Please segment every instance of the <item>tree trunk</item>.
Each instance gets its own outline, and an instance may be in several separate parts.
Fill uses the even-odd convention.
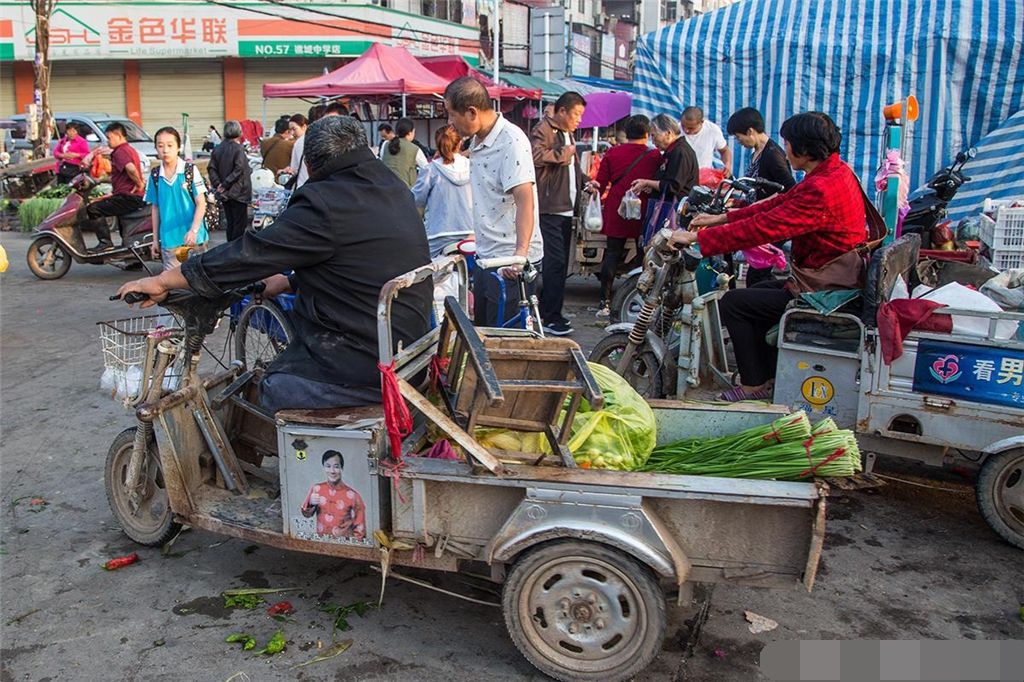
[[[34,64],[35,80],[34,102],[39,109],[41,118],[38,130],[38,137],[35,141],[34,158],[41,158],[50,154],[50,141],[54,131],[54,122],[49,99],[50,71],[49,48],[49,40],[50,20],[57,0],[30,0],[35,14],[35,43],[36,51]]]

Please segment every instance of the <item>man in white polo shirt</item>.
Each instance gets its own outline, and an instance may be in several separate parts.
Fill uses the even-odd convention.
[[[462,137],[472,137],[470,148],[470,183],[472,188],[474,229],[477,258],[494,258],[524,256],[539,269],[543,253],[543,244],[539,227],[538,202],[531,145],[525,133],[494,110],[486,89],[474,78],[464,77],[451,82],[444,94],[449,122]],[[498,320],[499,283],[491,274],[495,271],[478,268],[474,272],[474,323],[479,326],[500,326],[506,320]],[[505,317],[510,318],[516,313],[519,301],[518,288],[512,285],[522,266],[500,268],[497,272],[509,281],[506,287]],[[532,294],[534,282],[529,285],[528,295]]]
[[[686,107],[682,114],[681,123],[685,138],[696,154],[699,168],[713,168],[714,151],[719,151],[727,178],[731,176],[732,153],[727,144],[721,128],[713,122],[705,121],[702,109],[696,106]]]

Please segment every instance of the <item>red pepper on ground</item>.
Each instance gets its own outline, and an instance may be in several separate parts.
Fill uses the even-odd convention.
[[[114,558],[102,565],[103,569],[110,571],[115,570],[139,562],[140,558],[136,552],[132,552],[131,554],[125,556]]]
[[[267,610],[268,616],[285,615],[290,615],[294,613],[295,609],[289,601],[281,601],[270,606]]]

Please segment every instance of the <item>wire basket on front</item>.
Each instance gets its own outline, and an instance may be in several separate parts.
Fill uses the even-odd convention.
[[[166,338],[180,335],[180,328],[175,326],[175,317],[163,314],[128,318],[99,322],[101,347],[105,367],[100,383],[101,390],[128,405],[137,401],[144,382],[147,364],[151,365],[155,359],[157,343]],[[163,387],[168,390],[176,390],[182,375],[181,362],[172,362],[164,374]]]

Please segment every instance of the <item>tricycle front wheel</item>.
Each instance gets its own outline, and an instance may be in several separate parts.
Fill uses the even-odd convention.
[[[989,456],[983,464],[976,483],[976,496],[981,514],[992,529],[1008,542],[1024,550],[1024,448],[1018,448]]]
[[[515,646],[540,671],[563,682],[590,681],[614,682],[629,679],[647,667],[661,649],[667,622],[664,594],[650,570],[628,555],[599,543],[568,540],[548,543],[529,551],[514,563],[503,590],[503,609],[507,627]]]
[[[157,448],[154,442],[149,443],[142,467],[142,486],[135,504],[126,482],[137,427],[132,427],[121,432],[114,440],[108,452],[104,474],[105,488],[111,510],[124,531],[133,541],[146,546],[161,546],[171,539],[181,528],[180,524],[174,522],[174,518],[165,484]]]

